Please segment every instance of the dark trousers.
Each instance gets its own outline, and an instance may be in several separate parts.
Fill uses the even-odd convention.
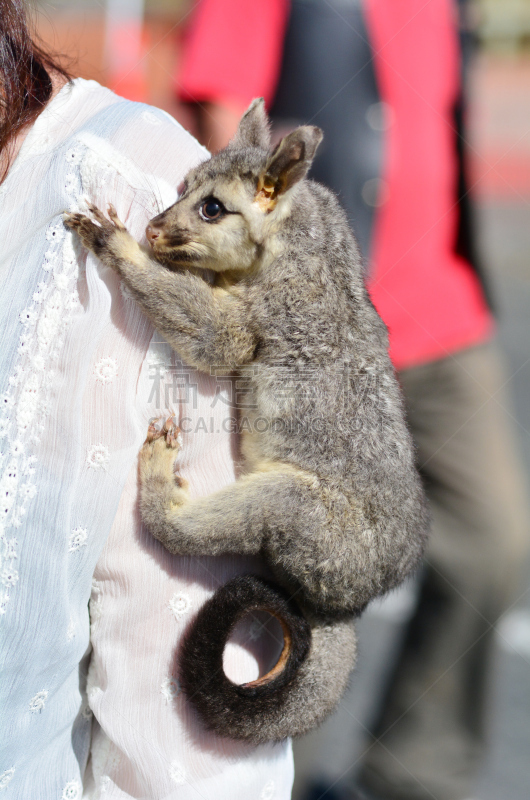
[[[508,406],[504,391],[506,380],[493,344],[468,349],[452,357],[402,372],[400,378],[405,395],[410,426],[417,445],[417,458],[431,504],[433,526],[421,580],[419,603],[408,627],[398,662],[381,706],[381,714],[373,730],[374,740],[364,760],[362,777],[365,784],[385,798],[404,800],[465,800],[470,794],[484,745],[484,715],[495,622],[520,596],[519,576],[528,551],[529,535],[523,480],[513,445]]]

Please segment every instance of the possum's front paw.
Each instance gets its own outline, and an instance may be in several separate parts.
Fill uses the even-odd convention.
[[[174,417],[170,417],[165,423],[160,419],[151,421],[146,440],[140,451],[139,460],[140,493],[141,497],[140,504],[143,522],[151,533],[167,547],[171,538],[169,519],[173,510],[188,499],[187,483],[175,472],[175,459],[182,445],[181,433]]]
[[[125,227],[119,219],[113,206],[109,205],[108,210],[109,220],[95,205],[90,205],[89,209],[92,215],[93,219],[81,213],[72,213],[66,212],[63,216],[64,224],[79,235],[84,246],[110,266],[116,266],[114,249],[111,244],[117,233],[129,237]]]

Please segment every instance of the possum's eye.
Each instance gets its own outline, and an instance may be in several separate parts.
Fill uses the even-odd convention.
[[[225,213],[225,209],[221,202],[212,197],[202,203],[199,209],[199,213],[203,220],[210,222],[218,219]]]

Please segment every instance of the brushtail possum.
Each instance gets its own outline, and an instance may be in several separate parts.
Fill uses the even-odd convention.
[[[354,620],[370,600],[398,585],[419,562],[427,530],[425,504],[398,385],[388,354],[387,331],[366,293],[358,247],[338,201],[328,189],[305,178],[323,133],[317,127],[303,126],[288,134],[271,152],[269,126],[262,100],[255,100],[244,115],[233,141],[223,150],[189,172],[177,202],[150,222],[146,231],[149,247],[141,247],[128,233],[111,205],[108,218],[92,205],[91,215],[67,214],[64,221],[103,262],[117,272],[160,333],[189,365],[208,372],[217,364],[248,373],[246,382],[254,400],[240,441],[245,473],[234,483],[209,496],[193,500],[173,467],[180,444],[175,420],[151,426],[139,459],[142,519],[150,532],[172,553],[185,555],[262,554],[280,585],[252,576],[238,576],[219,589],[200,611],[184,641],[180,659],[181,684],[207,727],[225,736],[261,744],[309,731],[337,706],[355,659]],[[241,686],[229,681],[222,669],[223,650],[231,631],[243,615],[265,608],[280,621],[285,639],[278,663],[265,675]],[[213,285],[202,279],[201,268],[215,272]]]

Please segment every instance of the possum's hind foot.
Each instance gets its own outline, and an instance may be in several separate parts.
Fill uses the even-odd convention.
[[[148,445],[160,439],[164,438],[166,443],[166,448],[180,450],[182,446],[182,437],[181,432],[175,417],[169,417],[164,423],[162,417],[151,419],[149,425],[146,439],[144,445]]]
[[[182,504],[187,498],[187,484],[175,471],[175,459],[182,446],[182,436],[175,417],[170,417],[164,422],[161,418],[151,420],[149,426],[146,439],[140,453],[139,462],[140,480],[143,499],[153,495],[152,499],[171,507]]]
[[[181,436],[179,428],[174,417],[170,417],[165,423],[161,420],[151,420],[145,442],[140,451],[139,457],[140,509],[143,522],[152,535],[157,539],[171,552],[178,552],[174,545],[175,534],[172,518],[188,499],[187,483],[175,472],[175,459],[181,446]]]

